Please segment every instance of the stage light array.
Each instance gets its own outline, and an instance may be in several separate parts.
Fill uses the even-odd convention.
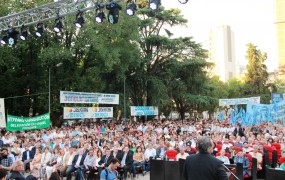
[[[118,23],[120,10],[122,10],[122,7],[118,4],[114,2],[111,2],[107,4],[100,4],[96,5],[96,14],[94,18],[95,22],[99,24],[99,23],[103,23],[103,22],[106,17],[104,10],[105,8],[109,11],[107,15],[108,22],[111,24],[115,24]],[[0,45],[12,45],[16,44],[18,39],[22,40],[23,41],[27,40],[29,36],[28,28],[24,25],[22,25],[20,33],[14,28],[8,28],[10,29],[3,31],[2,29],[2,32],[0,36]],[[137,4],[137,0],[127,0],[126,3],[126,7],[125,11],[127,15],[132,16],[134,16],[136,11],[137,11],[138,6]],[[78,10],[75,21],[74,23],[77,28],[81,28],[85,22],[85,19],[83,13],[85,12],[83,11]],[[63,26],[63,17],[59,17],[59,14],[57,14],[57,18],[55,19],[55,23],[53,27],[53,31],[57,33],[58,33],[62,32]],[[45,26],[43,22],[43,21],[37,23],[36,27],[35,36],[38,38],[42,36],[45,31]],[[160,5],[161,5],[161,0],[148,0],[149,9],[153,10],[154,11],[158,10]],[[182,4],[186,4],[189,0],[178,0],[178,2]]]

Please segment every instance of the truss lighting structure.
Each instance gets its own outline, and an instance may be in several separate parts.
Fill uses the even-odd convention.
[[[75,0],[77,1],[71,0],[59,0],[59,1],[46,4],[24,11],[14,14],[2,17],[0,17],[0,32],[5,31],[9,29],[9,27],[18,28],[22,27],[24,25],[25,27],[35,25],[49,21],[57,19],[59,14],[61,18],[62,17],[70,15],[77,14],[79,10],[81,12],[85,12],[91,10],[97,9],[99,5],[101,6],[105,6],[111,4],[111,3],[115,3],[123,1],[124,0],[99,0]]]
[[[59,16],[62,18],[69,15],[77,14],[79,11],[83,13],[92,10],[96,10],[101,8],[101,11],[97,11],[95,18],[95,20],[99,23],[103,22],[105,15],[103,11],[102,12],[102,7],[106,7],[109,11],[108,17],[108,21],[113,24],[117,23],[119,16],[119,11],[122,8],[116,4],[120,2],[125,0],[58,0],[58,1],[42,5],[35,8],[30,9],[17,13],[5,16],[0,18],[0,32],[8,31],[11,26],[15,29],[24,26],[26,27],[43,23],[43,24],[48,21],[55,20],[56,23]],[[161,0],[149,0],[149,8],[156,11],[161,3]],[[131,3],[127,6],[126,13],[129,15],[133,15],[137,9],[136,3]],[[56,33],[62,27],[62,22],[60,22],[55,30]],[[181,4],[186,4],[189,0],[178,0]],[[1,41],[6,42],[6,38],[4,34],[0,40]],[[129,0],[126,2],[137,2],[137,0]]]

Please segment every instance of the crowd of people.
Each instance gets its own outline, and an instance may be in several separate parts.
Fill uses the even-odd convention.
[[[212,154],[222,161],[226,164],[231,164],[239,162],[244,164],[244,175],[250,175],[249,166],[249,161],[246,154],[250,154],[253,157],[257,158],[259,164],[263,161],[262,154],[266,152],[265,145],[271,146],[274,142],[280,144],[281,150],[280,156],[285,156],[285,127],[280,123],[265,123],[258,126],[242,127],[239,125],[233,126],[228,122],[196,120],[157,120],[145,122],[124,121],[122,122],[103,122],[87,120],[83,123],[45,129],[16,132],[8,132],[4,129],[1,130],[1,138],[0,142],[1,152],[1,162],[0,169],[7,171],[7,176],[11,178],[16,177],[21,180],[29,178],[38,177],[45,179],[56,179],[60,177],[65,177],[69,180],[73,176],[80,180],[85,179],[93,179],[96,177],[102,179],[126,179],[128,178],[133,179],[140,170],[144,176],[150,169],[150,158],[172,160],[186,159],[189,155],[197,153],[197,142],[200,137],[209,137],[215,145]],[[26,178],[22,172],[30,172],[30,176]]]

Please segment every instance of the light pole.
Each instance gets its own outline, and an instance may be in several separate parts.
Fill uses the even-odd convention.
[[[126,81],[127,77],[125,77],[124,80],[124,114],[123,119],[126,120]],[[136,74],[134,71],[133,73],[129,74],[129,76],[132,76]]]
[[[49,116],[51,112],[51,70],[52,68],[61,66],[63,63],[60,63],[56,64],[56,65],[49,68]]]

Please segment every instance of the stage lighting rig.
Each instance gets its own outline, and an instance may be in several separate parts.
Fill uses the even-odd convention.
[[[103,4],[103,6],[99,4],[97,8],[96,7],[96,12],[95,21],[98,23],[103,23],[103,21],[105,18],[106,17],[104,11],[105,6]]]
[[[85,19],[83,15],[83,12],[79,11],[76,16],[76,20],[75,25],[77,28],[81,28],[85,22]]]
[[[111,3],[107,5],[106,4],[106,9],[109,10],[108,17],[108,19],[109,23],[114,24],[118,23],[119,17],[119,11],[123,8],[118,4],[113,2]]]
[[[55,24],[53,29],[56,33],[60,33],[62,31],[63,25],[62,19],[63,18],[59,17],[55,20]]]
[[[21,30],[20,39],[24,41],[27,40],[28,36],[28,31],[26,26],[22,25]]]
[[[4,45],[8,44],[8,39],[7,35],[2,35],[2,37],[0,38],[0,42],[3,46]]]
[[[19,33],[15,28],[11,27],[8,29],[7,36],[8,34],[8,44],[11,45],[11,46],[16,44],[18,40]]]
[[[43,33],[45,30],[44,24],[42,23],[38,23],[36,27],[37,28],[36,33],[35,33],[37,37],[41,37]]]
[[[158,10],[159,6],[161,3],[161,1],[159,0],[150,0],[149,3],[149,8],[152,10]]]
[[[132,16],[134,15],[136,10],[137,10],[137,4],[134,3],[133,0],[131,0],[127,2],[126,13],[127,15]]]

